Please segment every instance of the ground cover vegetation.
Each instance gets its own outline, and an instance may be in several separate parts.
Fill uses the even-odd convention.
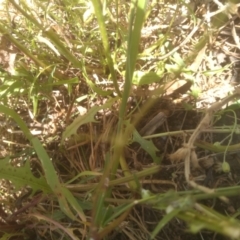
[[[240,114],[239,61],[239,3],[235,1],[140,0],[136,1],[64,0],[41,1],[19,0],[2,0],[0,6],[0,128],[1,134],[0,159],[0,235],[2,239],[159,239],[240,239],[240,222],[239,218],[240,192],[239,118]]]

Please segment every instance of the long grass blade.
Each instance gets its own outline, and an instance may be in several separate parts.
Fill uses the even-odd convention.
[[[121,97],[121,93],[118,86],[116,73],[114,67],[113,58],[112,60],[110,49],[105,22],[105,20],[103,14],[103,8],[100,0],[92,0],[92,1],[97,19],[98,21],[100,31],[103,44],[104,51],[106,56],[108,65],[110,70],[114,86],[117,93],[119,97]]]

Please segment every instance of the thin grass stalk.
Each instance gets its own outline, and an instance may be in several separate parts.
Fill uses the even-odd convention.
[[[46,65],[32,54],[31,54],[29,50],[27,49],[18,41],[10,34],[8,29],[6,29],[6,27],[1,24],[0,25],[0,31],[4,36],[6,38],[11,42],[21,51],[25,54],[31,59],[39,66],[43,68],[46,68]]]
[[[46,180],[48,184],[53,192],[58,198],[59,204],[63,212],[71,219],[76,219],[70,208],[70,206],[76,210],[82,220],[86,222],[86,219],[82,209],[75,199],[71,193],[67,188],[63,187],[59,180],[51,160],[46,151],[37,137],[32,136],[32,135],[25,123],[15,111],[11,109],[4,106],[0,105],[0,112],[1,112],[10,117],[16,122],[23,132],[27,138],[32,144],[40,160],[45,174]]]
[[[112,187],[126,183],[135,179],[135,178],[140,179],[144,177],[149,176],[156,173],[160,171],[161,167],[159,166],[155,166],[135,173],[130,176],[126,176],[118,179],[116,179],[109,181],[109,187]],[[97,187],[98,185],[99,187],[99,183],[93,183],[89,184],[66,184],[66,187],[71,190],[80,191],[91,191]]]
[[[74,67],[80,68],[82,67],[81,62],[67,49],[59,39],[59,37],[56,33],[51,30],[45,30],[47,29],[32,16],[24,11],[14,0],[9,0],[20,13],[24,16],[30,21],[38,27],[43,33],[43,35],[47,35],[45,36],[50,39],[53,44],[54,42],[54,46],[57,47],[59,52],[72,63]]]
[[[126,143],[126,139],[128,139],[128,130],[123,135],[123,121],[125,114],[127,102],[128,97],[130,92],[132,81],[133,72],[134,70],[138,52],[138,46],[140,41],[140,37],[141,29],[143,23],[144,17],[144,12],[146,5],[146,1],[138,1],[138,7],[135,2],[135,4],[131,11],[131,15],[129,25],[129,35],[127,57],[126,72],[126,76],[123,95],[119,113],[119,121],[117,131],[113,142],[114,146],[114,150],[112,159],[105,164],[103,175],[99,184],[98,189],[95,194],[95,199],[101,199],[110,196],[111,190],[109,187],[109,180],[112,180],[114,177],[120,161],[121,167],[129,173],[128,166],[123,155],[123,149]],[[93,231],[92,236],[94,236],[95,230],[99,227],[96,221],[93,221],[91,227]],[[99,208],[95,205],[92,212],[94,217],[97,213]],[[132,187],[136,189],[137,185],[132,181]],[[108,191],[102,193],[102,189],[106,189],[107,187]],[[96,7],[98,7],[99,2],[95,1]],[[101,15],[99,18],[101,21],[102,13],[97,13]],[[134,27],[132,30],[132,25]],[[132,35],[136,34],[136,36]]]
[[[183,220],[189,225],[190,225],[190,231],[194,233],[198,232],[202,229],[207,229],[217,233],[219,233],[229,237],[232,239],[239,239],[240,235],[240,231],[239,229],[240,223],[239,221],[235,219],[231,219],[229,222],[229,218],[223,219],[219,219],[218,217],[214,217],[204,214],[200,214],[202,213],[192,210],[189,211],[183,211],[179,213],[177,217]]]
[[[99,239],[101,239],[107,236],[107,234],[108,234],[120,226],[124,221],[130,212],[131,212],[132,208],[131,207],[127,209],[122,213],[122,215],[113,221],[107,226],[102,230],[100,231],[98,237],[99,235]]]
[[[113,83],[116,91],[119,97],[121,97],[122,94],[121,93],[118,86],[116,72],[114,68],[114,65],[113,60],[110,53],[110,49],[108,37],[106,27],[104,18],[103,13],[103,8],[100,0],[92,0],[92,1],[99,26],[102,41],[105,55],[107,59],[108,64],[112,78]]]
[[[130,93],[132,85],[132,80],[133,74],[135,67],[137,58],[141,35],[141,30],[144,22],[146,9],[147,1],[143,0],[133,1],[131,10],[129,26],[128,48],[127,52],[126,71],[125,78],[123,95],[122,100],[120,107],[119,114],[119,120],[117,132],[117,137],[119,136],[123,141],[118,147],[117,143],[121,143],[116,141],[117,154],[116,158],[120,156],[120,163],[121,167],[128,176],[129,172],[128,165],[125,159],[122,155],[122,150],[124,146],[124,142],[128,142],[126,140],[129,136],[133,129],[126,129],[124,133],[123,132],[124,123],[124,119],[126,111],[127,103]],[[132,186],[137,187],[135,183],[131,182]],[[117,166],[113,169],[116,171]]]

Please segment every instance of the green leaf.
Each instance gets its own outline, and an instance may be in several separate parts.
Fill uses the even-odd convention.
[[[93,177],[98,176],[102,176],[102,173],[98,172],[89,171],[85,171],[83,172],[82,172],[77,175],[66,183],[67,184],[71,184],[69,183],[73,182],[79,178],[85,176],[95,176]]]
[[[42,164],[48,184],[51,188],[54,193],[57,197],[62,211],[71,219],[75,219],[75,217],[70,208],[68,202],[70,203],[71,207],[73,207],[78,213],[80,217],[83,221],[86,221],[86,218],[80,206],[69,190],[62,186],[58,178],[57,174],[51,161],[47,153],[43,147],[40,141],[35,137],[33,138],[32,139],[32,143],[35,150]]]
[[[201,230],[205,228],[207,228],[208,223],[206,223],[198,221],[192,221],[189,225],[189,231],[195,234],[199,232]]]
[[[117,92],[118,96],[122,96],[121,95],[118,85],[117,80],[116,70],[115,72],[114,63],[111,54],[109,43],[110,41],[108,40],[107,29],[105,24],[105,20],[103,14],[103,9],[102,4],[100,0],[91,0],[92,3],[94,7],[95,15],[96,15],[99,26],[101,36],[103,45],[104,53],[105,53],[109,69],[110,69],[111,75],[116,92]]]
[[[155,239],[156,235],[161,231],[166,224],[170,222],[173,218],[177,216],[181,210],[182,209],[175,209],[163,217],[159,223],[157,225],[151,234],[151,239]]]
[[[24,90],[23,87],[23,83],[21,81],[17,81],[9,80],[10,81],[5,81],[0,87],[0,96],[1,98],[7,96],[8,94],[12,94],[12,96],[15,92],[19,92]]]
[[[230,70],[229,69],[231,65],[230,63],[229,65],[227,65],[221,68],[217,67],[214,68],[216,69],[213,69],[201,72],[206,76],[211,76],[222,73],[226,70]]]
[[[13,118],[24,133],[25,135],[32,144],[41,162],[45,175],[46,180],[48,184],[53,192],[57,197],[59,202],[59,204],[62,210],[69,218],[74,219],[75,219],[75,217],[67,202],[68,200],[72,207],[76,210],[83,221],[86,221],[86,218],[77,202],[74,198],[70,191],[64,187],[63,187],[59,181],[58,177],[51,160],[42,145],[38,138],[32,136],[31,132],[30,132],[25,123],[14,110],[8,108],[4,106],[0,106],[0,111]],[[38,188],[42,191],[44,189]]]
[[[11,117],[16,122],[23,132],[29,141],[31,141],[32,137],[32,135],[27,126],[25,123],[15,111],[9,108],[2,105],[0,105],[0,112],[4,113],[6,115]]]
[[[159,151],[153,143],[152,141],[148,140],[145,139],[141,137],[139,133],[135,130],[133,133],[133,142],[138,142],[141,146],[152,158],[155,163],[160,163],[161,159],[161,157],[159,157],[155,154]]]
[[[151,191],[147,190],[142,188],[141,191],[141,197],[144,199],[151,197],[153,194],[152,195]]]
[[[177,62],[177,65],[181,67],[181,68],[185,66],[185,64],[179,53],[175,52],[171,58],[176,64]]]
[[[70,206],[77,212],[79,216],[82,220],[82,221],[86,221],[86,217],[81,206],[74,196],[73,195],[67,188],[63,187],[62,186],[61,191],[63,194],[64,198],[66,198]],[[72,218],[75,219],[75,218],[76,217]],[[71,213],[71,210],[70,211]]]
[[[179,198],[175,201],[169,201],[169,205],[165,208],[167,213],[161,220],[155,228],[151,235],[151,239],[155,239],[156,235],[162,230],[164,226],[168,223],[175,217],[180,215],[181,213],[186,211],[194,206],[194,200],[189,196],[185,196],[187,197]],[[167,198],[167,195],[170,196],[174,197],[173,193],[170,191],[166,196]],[[160,209],[161,209],[161,206],[155,206],[155,208]]]
[[[86,114],[78,117],[69,125],[63,133],[61,143],[62,144],[64,140],[72,135],[77,133],[77,130],[81,125],[92,122],[97,122],[94,117],[95,117],[95,115],[98,111],[103,109],[110,108],[112,105],[117,99],[118,98],[110,98],[105,104],[101,106],[95,106],[90,109]]]
[[[108,96],[114,92],[109,90],[105,91],[98,87],[90,80],[85,72],[86,71],[83,71],[83,75],[86,81],[86,82],[88,85],[92,90],[94,92],[101,96]]]
[[[145,17],[147,2],[146,0],[141,0],[137,1],[132,2],[130,18],[129,23],[129,29],[127,53],[126,69],[125,76],[124,89],[123,93],[122,102],[120,106],[119,114],[120,122],[119,120],[118,130],[122,128],[124,116],[125,114],[128,98],[131,90],[133,73],[135,68],[136,62],[138,55],[139,46],[140,42],[141,35],[141,31],[145,18]]]
[[[29,162],[27,161],[24,166],[20,167],[14,166],[12,166],[10,162],[10,158],[6,158],[2,160],[0,160],[0,178],[8,180],[12,182],[18,191],[20,188],[28,186],[32,187],[33,193],[39,190],[44,191],[42,192],[47,193],[51,192],[51,190],[47,183],[45,178],[42,175],[40,178],[36,178],[32,173],[31,171]]]
[[[149,72],[135,71],[133,77],[133,81],[132,79],[133,84],[140,85],[150,84],[155,82],[159,82],[160,81],[162,76],[161,76],[154,72]]]

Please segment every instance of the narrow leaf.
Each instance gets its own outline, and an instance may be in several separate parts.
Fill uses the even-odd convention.
[[[39,190],[44,191],[42,192],[47,193],[51,192],[51,190],[48,185],[44,177],[37,178],[33,175],[31,171],[29,162],[27,161],[24,166],[20,167],[10,165],[10,158],[6,158],[0,161],[0,178],[8,180],[12,182],[17,190],[22,188],[23,187],[29,186],[33,189],[33,193]]]
[[[156,155],[158,154],[155,154],[159,151],[156,147],[153,142],[145,139],[141,137],[139,133],[135,130],[133,133],[133,142],[138,142],[141,146],[152,158],[155,163],[160,163],[161,158]]]
[[[101,36],[103,44],[104,52],[106,56],[107,60],[108,66],[110,70],[114,86],[118,96],[121,96],[121,94],[118,86],[116,73],[114,67],[113,58],[112,60],[111,53],[109,43],[110,41],[108,40],[107,31],[103,14],[103,10],[101,1],[99,0],[92,0],[92,3],[94,7],[95,14],[97,18],[99,26]]]
[[[177,216],[181,210],[182,209],[175,209],[163,217],[159,223],[157,225],[154,230],[151,234],[151,239],[155,239],[156,236],[166,224],[170,222],[173,218]]]
[[[116,100],[116,98],[111,98],[113,99],[109,99],[104,105],[100,106],[95,106],[90,109],[86,114],[78,117],[69,125],[63,133],[61,143],[62,144],[64,140],[72,135],[77,133],[77,130],[81,125],[92,122],[97,122],[94,117],[95,117],[95,115],[98,111],[103,109],[110,108],[112,105]]]
[[[75,217],[72,212],[68,204],[68,201],[76,211],[77,210],[82,220],[85,221],[86,219],[80,206],[79,206],[69,190],[62,186],[59,180],[52,163],[48,155],[42,145],[40,141],[35,136],[32,140],[32,143],[37,154],[42,164],[45,174],[48,183],[52,190],[58,198],[59,203],[62,210],[69,218],[74,219],[75,219]]]

